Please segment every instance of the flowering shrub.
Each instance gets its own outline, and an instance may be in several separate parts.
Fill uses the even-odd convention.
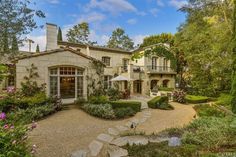
[[[29,151],[30,148],[27,145],[27,140],[28,136],[27,135],[28,131],[32,131],[37,125],[34,121],[31,126],[27,127],[23,125],[15,125],[11,123],[11,120],[8,120],[8,118],[6,114],[5,113],[1,113],[0,116],[0,152],[1,156],[5,157],[6,156],[18,157],[23,156],[31,156],[32,153],[35,153],[35,149],[33,146],[31,153]]]
[[[186,103],[185,99],[186,93],[182,90],[175,90],[173,93],[173,99],[175,102],[182,103]]]

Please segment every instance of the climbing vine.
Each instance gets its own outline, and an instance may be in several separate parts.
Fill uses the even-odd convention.
[[[94,72],[91,72],[88,76],[87,74],[88,86],[88,91],[87,89],[88,93],[88,96],[94,95],[98,96],[99,95],[103,95],[105,91],[104,88],[104,69],[105,65],[101,62],[97,60],[93,60],[91,63],[91,69],[94,69],[97,76],[95,78],[94,73]]]
[[[137,52],[132,55],[131,59],[133,60],[142,58],[143,56],[148,57],[150,57],[154,55],[161,57],[163,57],[171,61],[171,68],[176,69],[176,64],[177,64],[175,55],[174,55],[170,49],[166,48],[166,46],[161,45],[157,45],[159,46],[156,46],[152,48],[148,49],[143,52]]]

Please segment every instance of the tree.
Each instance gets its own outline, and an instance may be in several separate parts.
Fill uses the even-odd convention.
[[[91,44],[92,45],[97,43],[95,42],[93,42],[89,40],[89,36],[90,32],[89,28],[89,24],[85,22],[83,22],[74,26],[72,27],[74,28],[69,29],[69,30],[66,35],[67,36],[67,40],[70,42],[75,43],[87,44]]]
[[[39,45],[37,44],[36,48],[36,52],[39,53],[40,51]]]
[[[112,48],[114,48],[126,50],[132,50],[134,47],[134,42],[130,39],[128,35],[126,35],[124,30],[122,28],[119,28],[115,29],[112,33],[112,35],[109,40],[107,44],[107,47]]]
[[[20,43],[25,39],[21,36],[24,36],[29,33],[34,29],[38,27],[35,20],[35,16],[42,18],[46,17],[45,16],[43,12],[39,10],[36,10],[32,9],[32,4],[34,4],[35,3],[28,0],[0,0],[0,38],[1,42],[0,49],[1,53],[9,53],[9,45],[12,45],[13,40],[14,36],[17,36],[17,43]]]
[[[176,35],[175,44],[180,52],[184,53],[185,60],[187,61],[187,70],[184,75],[185,79],[191,88],[191,92],[195,94],[211,96],[216,96],[221,91],[230,91],[231,77],[231,72],[232,68],[231,66],[232,60],[231,51],[229,50],[229,46],[231,39],[232,33],[232,29],[230,23],[232,23],[232,7],[228,0],[217,0],[213,1],[209,0],[189,0],[188,5],[187,5],[181,9],[183,12],[187,13],[187,19],[185,23],[180,26]]]
[[[59,41],[63,41],[61,28],[59,26],[57,39]]]
[[[17,53],[19,51],[17,37],[14,35],[13,34],[12,43],[11,49],[13,53]]]
[[[143,43],[139,46],[142,47],[146,47],[152,45],[163,43],[168,44],[171,46],[173,46],[174,40],[174,36],[170,33],[161,33],[163,34],[159,34],[150,36],[144,38]]]
[[[232,56],[233,60],[232,81],[231,89],[232,101],[231,100],[232,110],[235,114],[236,112],[236,0],[232,1],[234,2],[234,6],[233,21],[233,26],[232,43]]]

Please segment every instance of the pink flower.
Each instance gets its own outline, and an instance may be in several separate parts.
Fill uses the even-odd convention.
[[[0,115],[0,119],[2,120],[6,119],[6,115],[3,111]]]
[[[9,129],[9,125],[7,124],[5,124],[4,127],[4,129]]]
[[[7,87],[7,93],[9,93],[10,94],[15,92],[15,87],[14,86],[11,86]]]
[[[11,125],[10,129],[14,129],[14,125]]]
[[[33,129],[37,127],[37,123],[33,121],[31,127]]]

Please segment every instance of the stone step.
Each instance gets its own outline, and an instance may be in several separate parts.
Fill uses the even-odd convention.
[[[87,157],[88,151],[89,150],[79,150],[77,151],[72,153],[71,156],[72,157]]]
[[[89,149],[92,157],[93,156],[97,156],[100,152],[103,146],[103,143],[102,143],[98,141],[95,140],[93,141],[89,144]]]
[[[118,130],[113,128],[109,128],[108,131],[109,134],[111,135],[118,136],[119,135],[119,131]]]
[[[114,137],[108,134],[101,134],[97,136],[97,139],[103,142],[105,142],[110,143],[114,138]]]

